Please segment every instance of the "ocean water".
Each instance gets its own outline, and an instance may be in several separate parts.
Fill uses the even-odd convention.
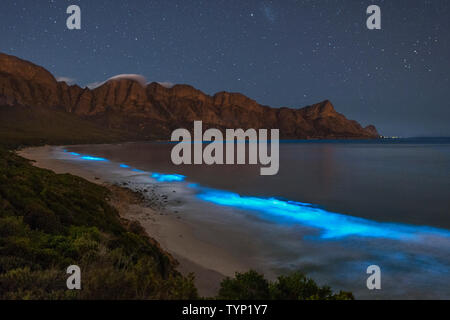
[[[166,143],[136,143],[76,146],[60,150],[54,155],[66,161],[77,161],[101,171],[114,171],[116,175],[140,185],[155,185],[171,194],[172,201],[168,204],[178,210],[196,229],[198,237],[249,259],[254,268],[273,276],[294,270],[302,270],[322,284],[328,284],[337,289],[350,290],[359,298],[367,299],[386,298],[402,299],[415,298],[450,299],[450,139],[404,139],[372,141],[285,141],[280,144],[280,172],[274,176],[259,176],[260,165],[188,165],[176,166],[171,163],[170,152],[174,144]],[[374,264],[380,266],[382,274],[382,290],[371,291],[366,288],[367,267]]]

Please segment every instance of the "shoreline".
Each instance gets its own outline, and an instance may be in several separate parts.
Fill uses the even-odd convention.
[[[43,146],[26,148],[16,151],[17,155],[32,161],[34,166],[52,171],[58,174],[63,174],[67,173],[78,176],[92,182],[103,186],[109,189],[112,195],[110,204],[117,209],[121,217],[131,221],[138,221],[144,229],[148,236],[158,242],[163,250],[168,252],[178,263],[177,270],[185,276],[193,273],[195,277],[194,281],[200,296],[211,297],[217,295],[220,283],[227,276],[233,277],[236,272],[248,271],[252,266],[247,266],[229,252],[210,243],[204,241],[196,237],[194,227],[178,215],[174,216],[166,213],[155,201],[146,197],[140,192],[119,184],[112,183],[100,174],[82,166],[52,158],[51,153],[54,146]]]
[[[216,296],[222,278],[253,269],[262,274],[270,281],[274,281],[277,276],[300,271],[313,278],[320,285],[326,285],[332,288],[352,292],[357,298],[368,299],[409,297],[423,297],[429,299],[448,295],[441,283],[448,260],[440,251],[448,246],[448,234],[441,230],[401,225],[382,224],[378,227],[375,221],[361,219],[357,221],[364,231],[377,226],[369,237],[359,236],[330,239],[317,238],[318,232],[301,224],[274,223],[269,219],[259,219],[258,215],[239,209],[215,206],[201,197],[206,192],[191,185],[200,179],[192,177],[183,182],[158,181],[152,173],[176,171],[155,166],[152,156],[158,154],[159,149],[150,149],[148,158],[133,161],[129,155],[143,147],[129,149],[120,156],[115,155],[110,149],[99,146],[88,148],[81,146],[68,147],[47,146],[25,149],[16,153],[35,162],[36,166],[53,170],[57,173],[70,173],[117,191],[111,201],[124,219],[138,221],[150,238],[179,263],[177,270],[184,275],[195,274],[195,284],[201,296],[208,297]],[[385,290],[381,292],[369,292],[366,287],[366,267],[374,262],[389,270],[384,273]],[[341,227],[337,222],[342,222],[345,230],[353,225],[347,215],[330,212],[325,218],[334,217],[333,224],[341,231]],[[398,231],[401,237],[389,238],[393,231]],[[404,286],[395,286],[396,281],[405,282]],[[414,282],[409,282],[414,273]],[[406,236],[413,235],[415,239]]]

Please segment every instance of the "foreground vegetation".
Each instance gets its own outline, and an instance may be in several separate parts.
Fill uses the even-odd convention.
[[[353,300],[354,298],[352,293],[340,291],[339,293],[333,293],[329,286],[318,286],[312,279],[308,278],[303,274],[299,272],[295,272],[289,275],[278,277],[276,281],[270,282],[264,278],[264,276],[252,270],[245,273],[236,273],[235,278],[227,278],[222,281],[218,297],[219,299],[230,300]]]
[[[150,239],[146,236],[138,224],[121,220],[116,210],[108,204],[108,190],[78,177],[67,174],[57,175],[50,171],[33,167],[25,160],[8,151],[0,151],[0,299],[188,299],[197,298],[197,293],[191,278],[184,277],[174,270],[175,262]],[[66,285],[66,268],[73,264],[81,266],[83,290],[68,291]]]

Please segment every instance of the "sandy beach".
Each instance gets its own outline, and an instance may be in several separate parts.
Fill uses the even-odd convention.
[[[110,189],[112,193],[111,203],[118,211],[123,218],[134,221],[138,221],[144,228],[149,236],[159,242],[162,248],[173,256],[179,263],[178,269],[184,276],[194,272],[196,285],[201,296],[216,296],[221,281],[226,276],[233,276],[236,271],[247,271],[250,267],[227,251],[212,244],[199,239],[195,233],[195,227],[179,215],[167,214],[155,199],[146,199],[140,194],[122,185],[120,187],[112,183],[102,174],[84,166],[52,158],[52,151],[54,147],[47,146],[22,149],[16,153],[21,156],[33,161],[35,166],[53,171],[59,174],[69,173],[83,178],[91,182],[102,185]]]

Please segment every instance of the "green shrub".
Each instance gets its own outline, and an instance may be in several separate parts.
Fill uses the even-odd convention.
[[[219,299],[232,300],[248,300],[269,299],[270,295],[269,282],[265,279],[263,275],[259,274],[253,270],[248,271],[250,272],[242,273],[236,273],[235,277],[234,279],[228,278],[224,279],[221,284],[218,297]]]
[[[295,272],[289,275],[278,277],[276,281],[271,283],[265,279],[263,275],[253,270],[245,273],[236,273],[235,278],[227,278],[222,281],[219,292],[218,299],[235,300],[266,300],[270,299],[275,300],[353,300],[354,298],[352,294],[348,292],[341,292],[334,294],[330,288],[326,286],[320,287],[311,279],[299,272]]]

